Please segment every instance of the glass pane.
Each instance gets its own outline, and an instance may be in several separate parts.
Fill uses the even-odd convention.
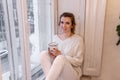
[[[21,80],[22,78],[22,71],[21,67],[22,69],[21,60],[20,47],[19,43],[20,45],[19,38],[19,34],[18,23],[17,19],[16,4],[15,0],[12,1],[12,0],[9,2],[13,2],[13,5],[10,5],[9,3],[9,5],[6,3],[5,2],[3,6],[2,1],[0,5],[1,5],[0,13],[1,11],[0,22],[0,43],[1,43],[0,47],[2,58],[1,56],[2,72],[2,80],[9,80],[14,79]],[[11,32],[6,32],[6,28],[4,27],[7,27],[8,28],[9,26],[9,31]],[[9,15],[10,15],[11,12],[13,15],[13,17],[9,17],[8,19],[8,16],[6,16]],[[8,40],[10,40],[10,43],[7,43]],[[8,44],[12,47],[7,47],[9,46],[6,44]],[[7,17],[7,21],[5,18],[5,17]],[[8,7],[12,7],[11,9]],[[7,15],[5,15],[4,13],[6,13]],[[6,7],[9,9],[4,8]],[[8,25],[6,24],[11,23]],[[5,37],[8,36],[10,37]],[[11,75],[12,73],[12,77]],[[11,51],[8,51],[9,50]]]
[[[8,52],[7,45],[6,34],[5,25],[4,21],[5,23],[4,17],[4,13],[3,8],[2,1],[0,0],[0,57],[1,61],[2,73],[2,79],[5,80],[9,80],[10,74],[9,70],[10,72],[10,70],[8,58]]]

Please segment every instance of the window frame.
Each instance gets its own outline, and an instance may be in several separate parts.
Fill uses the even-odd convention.
[[[20,28],[19,26],[19,30],[20,36],[19,34],[20,40],[20,46],[23,46],[21,47],[22,63],[22,79],[25,80],[31,80],[31,76],[30,61],[30,57],[27,56],[30,56],[29,51],[30,51],[29,48],[29,28],[25,26],[28,26],[27,13],[27,6],[26,4],[27,0],[18,0],[16,1],[17,5],[17,12],[19,16],[18,17],[18,21]],[[10,68],[11,73],[10,75],[12,80],[17,80],[19,76],[18,72],[19,70],[17,63],[18,65],[18,57],[16,53],[17,53],[15,39],[16,41],[16,38],[15,27],[13,13],[14,15],[13,8],[13,1],[11,0],[3,0],[4,9],[5,13],[4,12],[5,18],[5,26],[8,45],[9,56],[10,66],[11,70]],[[52,30],[51,33],[52,37],[51,38],[52,40],[53,34],[54,36],[56,30],[53,30],[53,29],[57,27],[55,26],[56,22],[53,22],[58,19],[55,19],[56,10],[54,10],[56,5],[56,0],[52,1],[54,0],[49,0],[50,2],[51,18],[52,18],[51,25]],[[1,67],[0,68],[0,74],[1,72],[0,78],[2,78],[2,74]]]

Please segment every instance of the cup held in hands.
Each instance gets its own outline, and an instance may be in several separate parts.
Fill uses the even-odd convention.
[[[54,48],[57,48],[58,44],[54,42],[52,42],[48,44],[48,46],[50,49],[50,51],[53,51]]]

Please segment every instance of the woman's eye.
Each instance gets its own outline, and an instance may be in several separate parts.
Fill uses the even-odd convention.
[[[66,22],[66,24],[71,24],[68,22]]]
[[[62,21],[59,23],[64,24],[68,24],[69,26],[70,22],[64,22]]]
[[[65,22],[62,21],[59,23],[63,24]]]

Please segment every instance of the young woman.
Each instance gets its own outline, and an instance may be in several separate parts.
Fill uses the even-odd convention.
[[[58,34],[54,36],[54,40],[53,41],[58,44],[58,47],[53,49],[53,50],[48,49],[48,51],[43,51],[40,56],[40,60],[43,71],[44,72],[46,77],[45,80],[80,80],[80,76],[82,75],[81,68],[81,67],[83,60],[83,49],[84,51],[83,45],[83,41],[82,37],[79,37],[81,36],[75,34],[75,27],[76,23],[75,22],[75,18],[73,14],[68,12],[64,12],[66,13],[63,13],[60,17],[59,27],[62,29],[62,33]]]

